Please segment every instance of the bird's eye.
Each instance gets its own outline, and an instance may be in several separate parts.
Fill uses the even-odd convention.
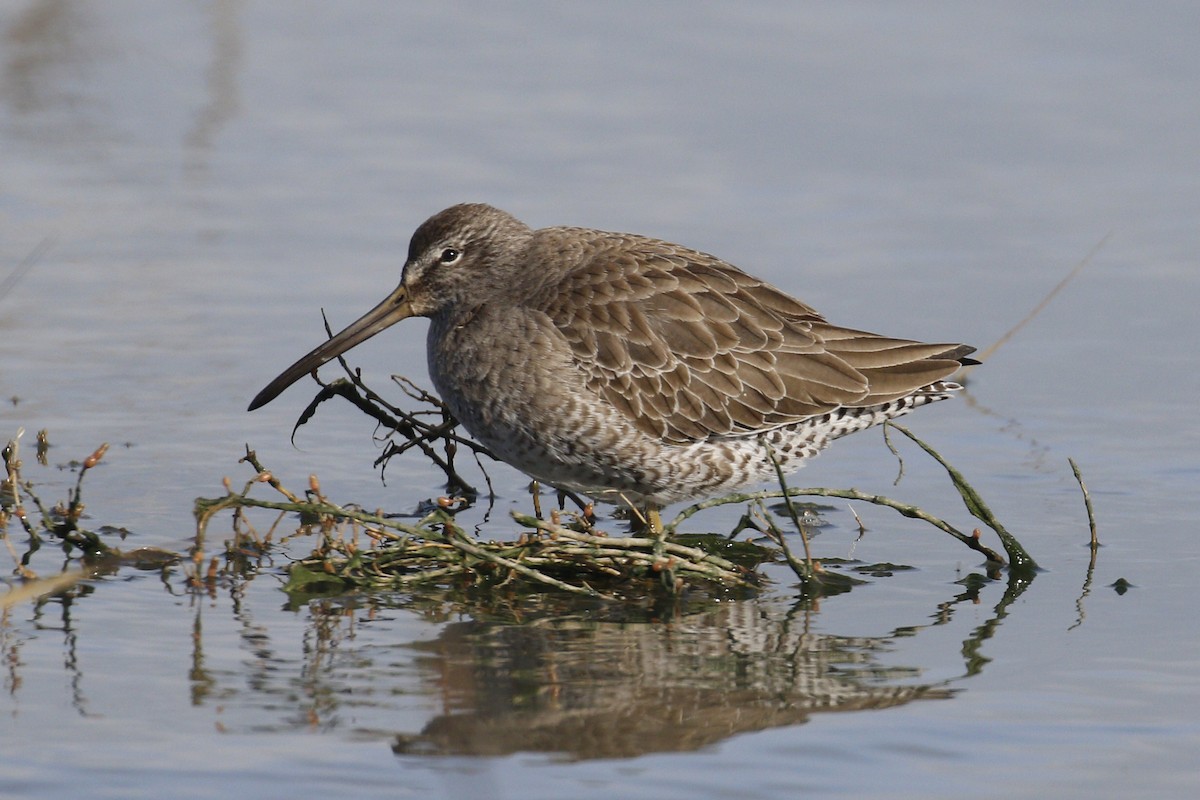
[[[461,256],[461,251],[455,248],[446,248],[441,253],[439,257],[440,264],[448,264],[456,262]]]

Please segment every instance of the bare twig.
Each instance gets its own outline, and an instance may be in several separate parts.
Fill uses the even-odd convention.
[[[915,506],[880,495],[875,495],[852,489],[832,489],[811,487],[807,488],[790,488],[787,493],[791,496],[815,496],[834,497],[865,502],[890,508],[907,517],[921,520],[928,523],[952,536],[968,547],[984,555],[988,560],[1001,565],[1007,563],[1004,557],[981,543],[977,537],[964,534],[945,521]],[[741,503],[764,499],[782,498],[784,494],[781,490],[766,490],[757,492],[737,493],[696,503],[682,510],[665,528],[671,532],[686,519],[705,509],[732,503]]]
[[[890,429],[888,425],[883,426],[883,436],[885,444],[894,457],[898,460],[898,472],[896,477],[893,482],[893,486],[898,486],[904,475],[904,461],[902,455],[892,442],[890,435]]]
[[[585,585],[575,585],[559,580],[515,560],[506,558],[491,550],[469,540],[462,531],[449,522],[445,527],[449,544],[477,558],[497,565],[537,582],[571,593],[594,597],[605,597],[605,599],[615,599]]]
[[[1042,312],[1056,295],[1072,281],[1091,261],[1104,247],[1113,235],[1111,231],[1101,239],[1033,309],[1021,320],[978,356],[979,361],[984,362],[1026,325]],[[974,369],[973,365],[962,368],[959,374],[964,377]]]
[[[55,237],[50,236],[41,240],[32,250],[28,252],[11,272],[0,281],[0,300],[3,300],[40,260],[55,242]]]
[[[777,541],[783,552],[787,562],[804,586],[817,579],[806,529],[801,523],[789,493],[784,473],[769,443],[762,437],[761,442],[774,469],[788,513],[801,538],[805,556],[804,562],[800,562],[794,557],[782,531],[778,532]]]
[[[1097,528],[1091,497],[1088,489],[1082,478],[1081,472],[1077,464],[1073,458],[1068,458],[1068,460],[1082,493],[1088,520],[1090,533],[1090,545],[1093,550],[1097,549],[1100,545],[1098,541]]]

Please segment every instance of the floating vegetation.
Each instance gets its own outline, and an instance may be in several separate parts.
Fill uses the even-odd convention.
[[[101,462],[108,450],[108,443],[102,444],[83,460],[69,465],[77,474],[75,485],[69,489],[67,499],[51,505],[44,501],[30,480],[23,479],[20,442],[24,432],[22,428],[2,449],[4,476],[0,484],[0,538],[15,564],[13,572],[21,583],[0,596],[0,609],[65,591],[99,571],[130,564],[142,567],[175,563],[179,558],[177,554],[155,548],[142,548],[126,553],[104,542],[101,536],[114,533],[121,534],[124,530],[105,525],[93,530],[83,525],[85,507],[81,496],[84,477]],[[57,542],[66,556],[81,560],[87,569],[68,569],[51,576],[39,576],[31,567],[31,560],[47,541]],[[9,527],[15,519],[27,536],[25,553],[19,554],[9,534]],[[39,464],[46,467],[49,444],[48,433],[44,429],[37,434],[36,458]]]
[[[14,517],[22,526],[29,538],[29,549],[18,559],[18,573],[25,577],[33,577],[28,568],[30,558],[42,545],[45,539],[58,540],[67,554],[77,551],[86,558],[107,555],[111,550],[100,538],[99,534],[80,526],[84,510],[82,499],[82,485],[85,475],[99,463],[108,450],[108,443],[102,444],[77,465],[77,478],[74,488],[69,491],[68,500],[49,507],[35,491],[31,482],[23,480],[21,476],[20,441],[24,433],[23,428],[8,442],[3,451],[5,475],[0,492],[0,532],[4,532],[6,544],[16,559],[15,551],[7,537],[7,521]],[[49,444],[47,431],[42,430],[37,434],[37,458],[44,465]],[[27,508],[27,503],[32,504],[36,517]]]
[[[223,498],[196,500],[197,548],[202,550],[211,518],[221,510],[235,509],[235,542],[258,538],[245,524],[243,508],[260,508],[299,513],[302,522],[319,535],[319,542],[311,554],[290,566],[287,590],[305,593],[343,591],[355,588],[398,589],[424,584],[455,585],[462,587],[504,586],[518,581],[580,595],[616,599],[653,588],[653,584],[669,581],[672,592],[696,584],[707,584],[711,590],[756,587],[761,580],[752,567],[774,558],[770,549],[742,543],[737,562],[718,553],[724,546],[694,538],[687,544],[640,536],[612,537],[595,529],[587,513],[551,514],[549,520],[514,513],[519,530],[511,541],[485,541],[470,535],[455,522],[454,513],[464,505],[448,499],[415,524],[331,503],[321,492],[319,482],[313,477],[303,499],[285,487],[248,451],[243,460],[258,473],[238,493],[232,490]],[[250,496],[251,489],[265,482],[283,496],[283,500],[265,500]]]

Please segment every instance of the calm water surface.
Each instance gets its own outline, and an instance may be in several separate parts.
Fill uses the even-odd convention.
[[[75,484],[69,465],[106,440],[114,446],[84,485],[91,524],[126,528],[121,547],[189,548],[192,500],[248,478],[244,443],[294,489],[315,471],[330,498],[404,512],[440,490],[438,477],[416,460],[390,466],[386,487],[372,469],[371,427],[353,409],[329,406],[289,444],[291,425],[314,392],[304,382],[255,415],[243,409],[263,383],[322,338],[320,308],[340,328],[394,287],[412,228],[453,201],[487,200],[537,225],[576,224],[654,234],[721,255],[797,294],[840,323],[920,338],[992,344],[1099,244],[1082,274],[974,376],[968,396],[913,416],[911,425],[963,470],[1045,569],[1029,586],[977,581],[979,561],[943,535],[868,507],[864,539],[843,505],[829,511],[816,554],[911,566],[820,604],[800,603],[785,574],[758,600],[612,611],[542,598],[519,608],[467,608],[401,593],[291,605],[280,589],[286,551],[251,576],[190,592],[181,572],[122,567],[57,598],[0,614],[0,797],[292,796],[332,790],[356,796],[491,797],[1004,797],[1193,796],[1200,787],[1200,644],[1195,621],[1198,341],[1200,334],[1200,64],[1190,3],[1053,9],[1032,2],[981,10],[883,3],[798,11],[790,4],[459,5],[77,2],[48,0],[0,4],[0,434],[25,429],[26,475],[52,503]],[[896,494],[970,527],[940,473],[910,452],[904,482],[877,434],[842,441],[796,480]],[[380,386],[393,371],[424,380],[423,322],[412,321],[354,351],[354,362]],[[1090,573],[1086,521],[1067,457],[1077,459],[1093,492],[1104,544]],[[521,475],[495,467],[494,527],[527,502]],[[31,562],[42,575],[64,568],[60,552],[48,545]],[[47,428],[52,444],[45,467],[34,459],[32,433]],[[697,519],[698,530],[727,528],[738,510]]]

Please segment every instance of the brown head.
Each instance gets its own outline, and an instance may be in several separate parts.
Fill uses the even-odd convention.
[[[501,286],[506,277],[498,266],[514,263],[504,255],[518,251],[533,231],[510,214],[485,204],[459,204],[439,212],[422,224],[412,236],[400,283],[382,302],[336,335],[301,358],[277,377],[252,400],[248,410],[254,410],[268,403],[306,374],[403,319],[414,316],[430,317],[468,302],[471,296],[483,296],[493,282]]]

